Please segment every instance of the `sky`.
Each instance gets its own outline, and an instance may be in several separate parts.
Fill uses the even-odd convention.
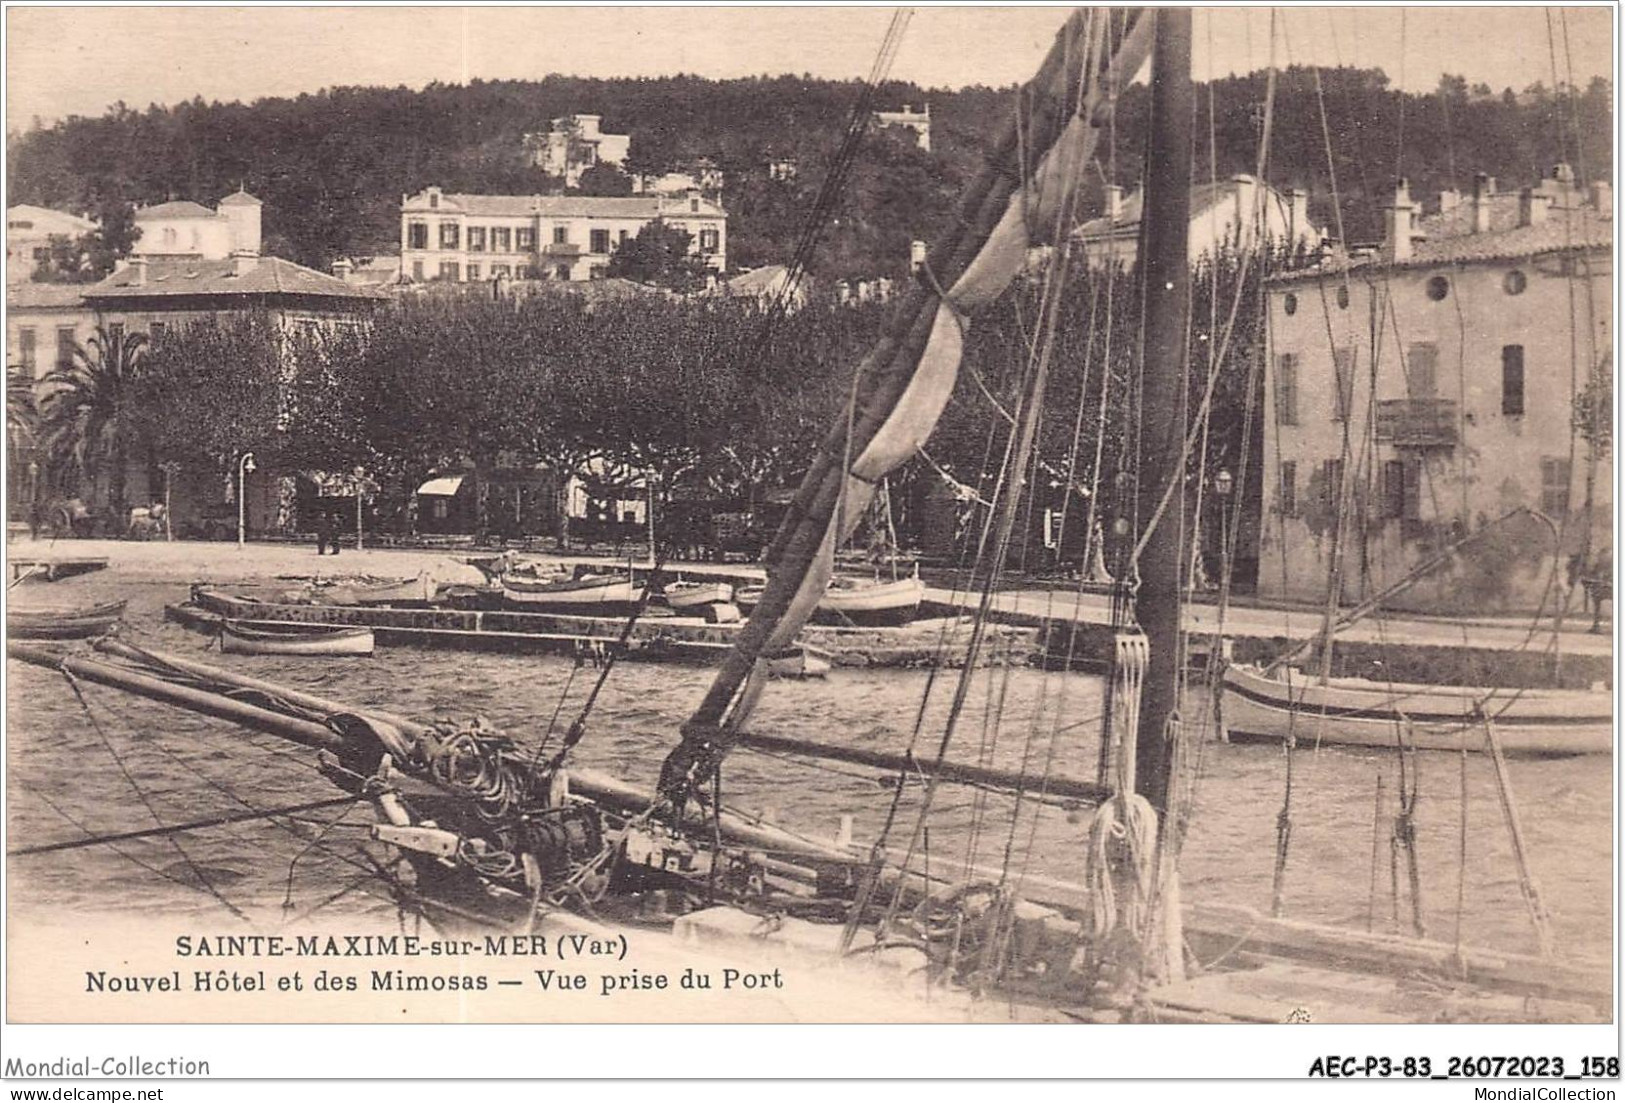
[[[311,92],[335,85],[406,85],[502,78],[536,79],[551,73],[611,77],[689,73],[716,78],[803,72],[830,78],[864,77],[870,68],[894,8],[866,5],[831,7],[783,5],[723,6],[267,7],[9,7],[7,11],[7,126],[19,130],[37,117],[47,124],[70,114],[97,115],[119,99],[135,109],[193,98],[228,101]],[[1552,82],[1554,53],[1559,78],[1584,85],[1597,75],[1612,76],[1613,9],[1606,7],[1291,7],[1275,9],[1274,57],[1277,63],[1353,64],[1385,69],[1394,83],[1414,91],[1432,90],[1443,72],[1460,73],[1495,90]],[[890,76],[930,87],[1014,84],[1032,75],[1068,8],[936,5],[915,7]],[[1198,79],[1263,69],[1271,59],[1271,8],[1197,8],[1193,68]]]

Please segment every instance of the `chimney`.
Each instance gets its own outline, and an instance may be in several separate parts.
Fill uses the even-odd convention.
[[[1600,215],[1611,216],[1612,212],[1612,203],[1611,186],[1605,181],[1596,181],[1591,185],[1590,196],[1591,205]]]
[[[1231,179],[1236,191],[1236,225],[1241,228],[1241,241],[1251,241],[1257,212],[1256,206],[1257,202],[1256,182],[1252,176],[1245,174],[1236,174]],[[1268,233],[1267,225],[1262,232]]]
[[[1412,255],[1413,219],[1415,208],[1408,191],[1408,181],[1401,177],[1396,187],[1393,203],[1385,209],[1385,229],[1384,252],[1386,259],[1395,263],[1408,261]]]
[[[260,259],[259,252],[243,249],[236,249],[231,252],[232,275],[236,277],[242,277],[255,270]]]
[[[1303,239],[1312,238],[1314,230],[1310,221],[1308,209],[1309,193],[1306,189],[1296,188],[1289,191],[1289,200],[1290,222],[1289,231],[1291,238],[1295,241]]]
[[[1490,202],[1494,186],[1493,179],[1481,172],[1474,176],[1474,188],[1472,198],[1472,232],[1476,234],[1488,233],[1490,227]]]
[[[148,259],[144,256],[130,257],[128,266],[131,274],[128,286],[143,287],[147,285]]]
[[[333,276],[348,283],[353,270],[353,263],[347,258],[340,258],[331,264],[331,269]]]
[[[911,240],[910,247],[910,269],[912,273],[919,273],[926,263],[927,253],[927,244],[922,240]]]
[[[1449,214],[1457,208],[1461,201],[1461,195],[1455,188],[1449,188],[1440,192],[1439,199],[1439,209],[1441,215]]]
[[[1519,195],[1519,227],[1539,226],[1546,221],[1547,208],[1550,202],[1550,197],[1533,188],[1523,188]]]
[[[1122,213],[1124,189],[1120,186],[1113,184],[1105,186],[1105,196],[1106,216],[1110,222],[1115,224],[1121,217]]]
[[[1564,162],[1558,162],[1553,169],[1553,179],[1558,183],[1567,187],[1572,187],[1575,180],[1574,172],[1571,166]]]

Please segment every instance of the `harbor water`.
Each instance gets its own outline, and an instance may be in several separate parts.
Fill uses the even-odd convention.
[[[317,772],[312,751],[95,684],[72,685],[59,673],[9,661],[7,668],[8,849],[128,832],[340,796]],[[395,906],[374,874],[365,805],[301,812],[297,824],[250,821],[10,859],[11,905],[33,915],[138,912],[270,930],[291,922],[365,916],[393,921]],[[162,605],[185,598],[180,586],[103,578],[52,587],[52,600],[130,599],[128,638],[354,704],[423,719],[482,717],[527,748],[549,733],[554,748],[580,709],[598,673],[566,658],[391,647],[361,659],[218,656],[204,636],[162,621]],[[1394,754],[1302,746],[1294,758],[1283,915],[1364,930],[1413,929],[1408,872],[1389,868],[1399,780]],[[1465,806],[1460,754],[1418,755],[1415,815],[1423,920],[1428,936],[1518,952],[1536,947],[1489,757],[1466,755]],[[1562,953],[1607,960],[1612,928],[1612,763],[1610,758],[1511,759],[1510,772],[1531,865]],[[1182,864],[1185,901],[1269,908],[1287,769],[1282,748],[1205,742],[1200,747],[1193,816]],[[1093,779],[1097,767],[1103,682],[1087,675],[992,669],[975,671],[946,756],[1044,775]],[[783,736],[936,757],[959,673],[939,673],[922,716],[929,672],[838,669],[827,679],[771,684],[754,715],[753,730]],[[969,864],[1073,882],[1082,880],[1089,809],[1022,799],[1018,818],[1012,797],[944,785],[922,842],[933,873],[960,878]],[[847,815],[860,843],[880,832],[895,791],[896,777],[874,769],[739,750],[723,768],[726,802],[812,836],[830,838]],[[577,761],[648,786],[713,673],[705,667],[624,663],[613,671],[591,715]],[[924,786],[904,784],[892,834],[894,856],[906,846]],[[1379,776],[1385,807],[1376,818]]]

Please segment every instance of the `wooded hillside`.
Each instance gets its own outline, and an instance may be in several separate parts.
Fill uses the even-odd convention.
[[[250,104],[190,102],[138,111],[119,103],[99,118],[75,117],[13,137],[7,158],[11,200],[82,212],[182,198],[211,203],[241,185],[265,200],[266,250],[320,268],[340,255],[367,256],[397,249],[399,197],[435,183],[455,192],[536,193],[553,183],[525,162],[521,137],[568,113],[600,113],[605,132],[632,134],[632,168],[658,172],[688,158],[708,156],[726,172],[732,262],[741,268],[788,259],[862,89],[860,84],[789,76],[721,81],[681,75],[655,79],[601,80],[567,77],[407,88],[341,88]],[[1602,78],[1574,96],[1541,88],[1497,92],[1448,76],[1425,97],[1394,92],[1382,71],[1346,68],[1316,71],[1292,67],[1279,75],[1267,177],[1276,185],[1310,188],[1312,216],[1335,231],[1334,178],[1347,238],[1358,241],[1380,236],[1379,205],[1401,173],[1428,202],[1447,184],[1468,189],[1474,172],[1488,172],[1509,188],[1533,182],[1559,160],[1570,161],[1585,180],[1611,178],[1612,90]],[[906,269],[909,238],[930,238],[951,214],[955,198],[1015,102],[1014,89],[926,90],[896,81],[879,87],[874,103],[884,109],[931,104],[932,151],[918,151],[907,132],[870,132],[812,268],[830,276],[894,274]],[[1198,179],[1254,170],[1263,118],[1263,73],[1200,86]],[[1143,85],[1123,96],[1110,172],[1125,187],[1138,182],[1147,99]],[[795,157],[800,171],[791,182],[769,179],[769,159]],[[1210,108],[1217,158],[1206,152]],[[1328,170],[1321,102],[1334,158]]]

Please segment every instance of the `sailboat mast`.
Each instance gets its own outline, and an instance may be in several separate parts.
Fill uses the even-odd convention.
[[[1191,79],[1192,14],[1189,8],[1157,8],[1151,86],[1152,130],[1147,152],[1142,267],[1145,290],[1145,339],[1139,485],[1139,517],[1150,524],[1170,484],[1175,487],[1168,506],[1140,554],[1136,615],[1150,646],[1136,742],[1136,788],[1161,815],[1167,808],[1171,759],[1166,722],[1178,706],[1181,553],[1185,515],[1182,448],[1186,435],[1185,374],[1190,297],[1189,237],[1192,121],[1194,101]]]

